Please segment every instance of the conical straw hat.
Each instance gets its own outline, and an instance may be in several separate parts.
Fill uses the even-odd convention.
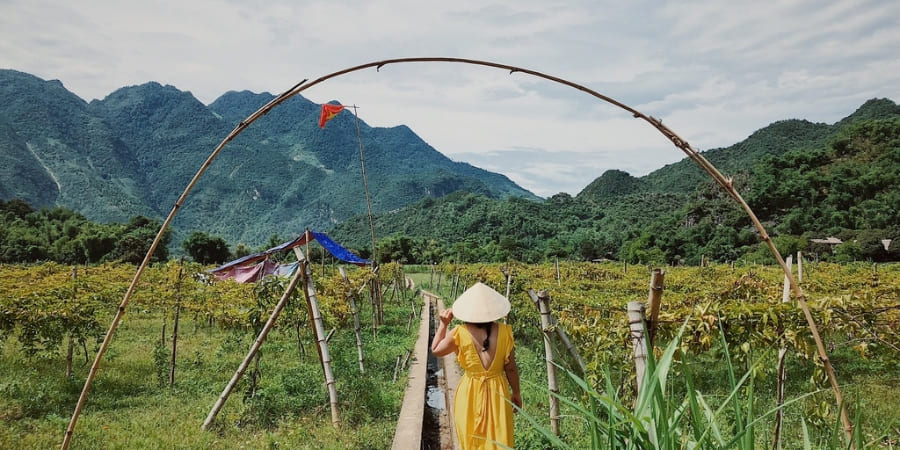
[[[452,306],[453,316],[465,322],[474,323],[485,323],[494,321],[507,315],[510,310],[510,304],[507,298],[490,287],[480,282],[478,282],[461,294],[456,300]]]

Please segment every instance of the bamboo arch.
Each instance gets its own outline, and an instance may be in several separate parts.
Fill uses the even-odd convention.
[[[511,73],[523,73],[571,87],[632,113],[633,117],[643,120],[660,132],[702,169],[739,204],[748,215],[758,232],[761,240],[765,242],[781,267],[804,314],[815,342],[818,355],[823,364],[841,411],[841,419],[849,442],[851,437],[853,425],[849,419],[837,379],[816,324],[807,305],[805,295],[758,218],[734,187],[732,178],[723,175],[686,141],[662,123],[660,119],[646,115],[629,106],[577,83],[529,69],[488,61],[449,57],[411,57],[375,61],[351,67],[328,74],[309,82],[305,79],[282,93],[242,121],[219,143],[188,184],[160,228],[126,292],[108,331],[96,355],[65,434],[61,449],[66,450],[70,444],[76,424],[101,361],[142,274],[155,251],[165,231],[196,183],[227,143],[231,141],[251,124],[288,99],[322,82],[350,73],[373,67],[378,71],[382,67],[391,64],[426,62],[458,63],[490,67],[507,70]]]

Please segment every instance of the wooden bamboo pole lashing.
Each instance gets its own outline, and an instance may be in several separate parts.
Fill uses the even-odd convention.
[[[207,430],[214,421],[218,413],[224,405],[232,391],[246,370],[261,346],[287,302],[288,299],[295,289],[297,285],[303,277],[303,267],[298,267],[283,295],[275,307],[260,333],[242,362],[221,394],[202,425],[200,429]]]
[[[536,305],[540,312],[541,328],[544,341],[545,356],[548,384],[550,407],[549,414],[551,425],[551,430],[555,435],[559,436],[560,432],[559,423],[559,399],[555,396],[559,394],[556,370],[550,332],[551,326],[549,303],[549,295],[545,289],[538,292],[529,289],[528,293],[532,300]]]

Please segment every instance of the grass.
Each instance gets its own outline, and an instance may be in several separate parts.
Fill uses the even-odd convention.
[[[152,354],[161,336],[162,314],[130,311],[119,328],[103,361],[75,430],[71,448],[200,448],[223,449],[256,448],[383,448],[390,447],[406,382],[405,375],[392,384],[393,371],[397,356],[414,345],[416,329],[407,330],[408,304],[386,305],[386,325],[379,328],[378,338],[373,341],[371,329],[365,326],[366,374],[359,377],[355,340],[351,326],[340,328],[328,345],[334,362],[343,424],[340,430],[333,429],[321,368],[308,325],[302,330],[307,356],[299,356],[294,328],[286,323],[272,332],[262,348],[261,375],[255,396],[248,397],[249,369],[229,398],[210,433],[201,431],[200,426],[255,338],[251,333],[229,331],[181,319],[175,387],[160,385]],[[83,365],[84,356],[76,352],[74,378],[64,378],[64,357],[26,358],[13,336],[4,344],[0,366],[0,448],[50,448],[59,447],[90,365]]]

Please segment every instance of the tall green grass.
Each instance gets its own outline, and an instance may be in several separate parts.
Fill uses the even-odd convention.
[[[574,372],[559,367],[578,388],[579,396],[552,394],[582,422],[587,439],[582,436],[557,436],[540,420],[530,413],[523,413],[524,420],[555,448],[568,449],[584,448],[599,449],[743,449],[771,448],[770,431],[764,428],[779,409],[785,409],[821,393],[815,390],[788,400],[780,407],[760,408],[754,382],[758,367],[753,366],[739,377],[726,345],[723,345],[727,388],[725,396],[715,395],[715,402],[696,388],[693,374],[688,364],[683,364],[683,355],[678,355],[683,328],[666,347],[658,359],[650,352],[645,373],[639,390],[631,401],[622,397],[608,369],[602,376],[602,389],[598,389]],[[812,437],[806,419],[801,418],[801,436],[784,436],[778,448],[838,449],[850,447],[837,420],[827,437]],[[858,414],[852,444],[857,449],[892,446],[890,438],[883,434],[870,441],[864,441]]]

